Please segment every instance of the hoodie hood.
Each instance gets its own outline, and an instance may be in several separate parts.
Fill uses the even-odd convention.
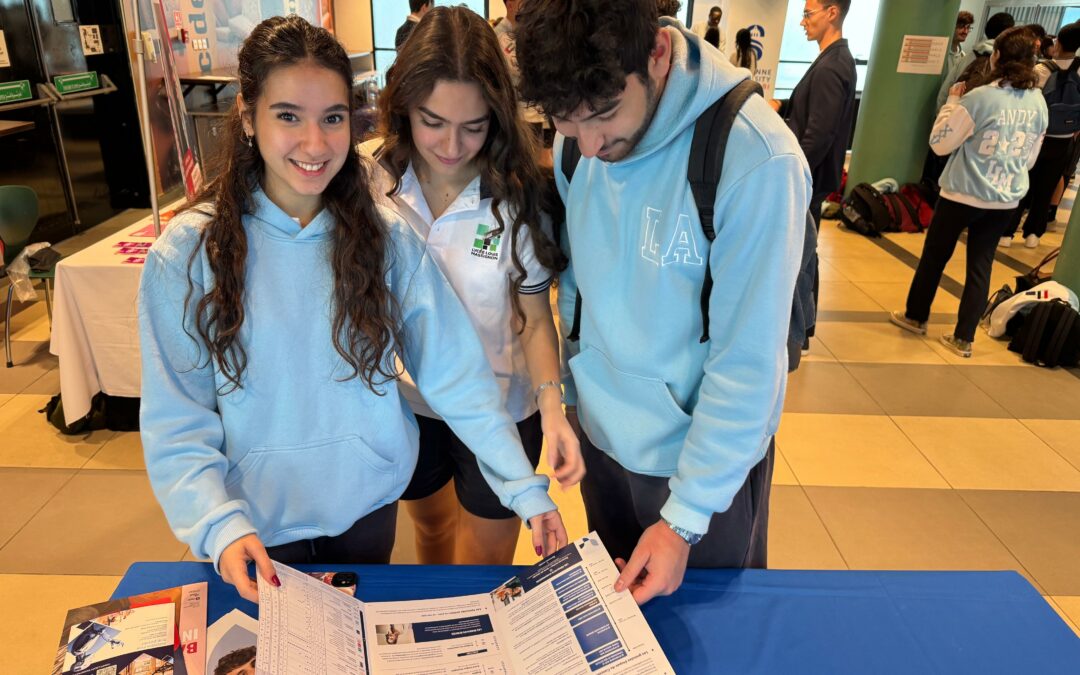
[[[324,208],[303,228],[299,222],[285,212],[266,195],[261,188],[252,192],[253,207],[250,214],[244,214],[250,218],[250,222],[258,227],[267,235],[279,239],[306,240],[322,240],[329,239],[332,233],[333,219],[329,211]]]
[[[745,70],[736,68],[723,58],[702,58],[703,39],[694,34],[675,19],[660,18],[661,27],[671,36],[671,68],[658,107],[645,135],[624,161],[631,161],[647,156],[668,145],[689,126],[717,99],[747,77]]]
[[[976,45],[972,50],[975,55],[980,56],[988,56],[992,55],[994,47],[994,40],[986,39]]]

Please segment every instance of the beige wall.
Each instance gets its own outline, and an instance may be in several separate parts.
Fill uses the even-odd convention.
[[[488,4],[489,20],[498,17],[503,17],[507,14],[503,0],[489,0]]]
[[[338,38],[345,46],[348,53],[369,52],[373,50],[372,23],[372,11],[370,1],[360,0],[334,0],[335,31]]]

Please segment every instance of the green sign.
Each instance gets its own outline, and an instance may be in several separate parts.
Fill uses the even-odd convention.
[[[65,75],[61,75],[53,77],[54,85],[59,93],[65,94],[100,88],[98,76],[95,71],[88,72]]]
[[[29,99],[32,97],[29,79],[16,81],[0,83],[0,104]]]

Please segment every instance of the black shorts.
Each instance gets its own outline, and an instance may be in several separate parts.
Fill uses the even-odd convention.
[[[474,516],[491,519],[502,519],[515,517],[515,513],[502,505],[481,474],[475,455],[469,449],[452,431],[444,421],[417,415],[420,434],[418,462],[412,478],[401,498],[403,500],[416,500],[426,498],[444,487],[453,478],[458,499],[464,509]],[[516,425],[526,454],[534,469],[538,465],[543,441],[540,412],[535,413]]]

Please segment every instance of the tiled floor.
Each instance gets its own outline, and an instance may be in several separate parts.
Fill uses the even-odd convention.
[[[923,236],[902,234],[878,242],[841,231],[827,220],[821,234],[821,322],[803,366],[790,379],[774,475],[770,535],[770,566],[778,568],[831,569],[1015,569],[1027,577],[1075,631],[1080,623],[1080,372],[1048,371],[1026,365],[1002,344],[979,335],[972,359],[958,359],[936,341],[955,319],[965,250],[959,247],[936,299],[928,337],[907,334],[886,323],[888,310],[902,307]],[[43,672],[47,666],[65,608],[105,599],[132,561],[192,559],[189,552],[169,531],[146,481],[138,434],[105,432],[67,438],[52,430],[38,411],[59,387],[56,359],[47,353],[48,321],[42,302],[18,312],[13,322],[16,368],[0,370],[0,589],[5,610],[0,621],[0,653],[5,653],[4,673]],[[1013,248],[998,253],[993,283],[1005,283],[1060,242],[1061,232],[1048,234],[1038,249]],[[586,529],[578,489],[565,490],[552,489],[573,537]],[[397,563],[415,561],[411,523],[402,517],[394,559]],[[130,214],[62,246],[73,251],[139,215]],[[520,538],[517,561],[534,559],[527,537]]]

